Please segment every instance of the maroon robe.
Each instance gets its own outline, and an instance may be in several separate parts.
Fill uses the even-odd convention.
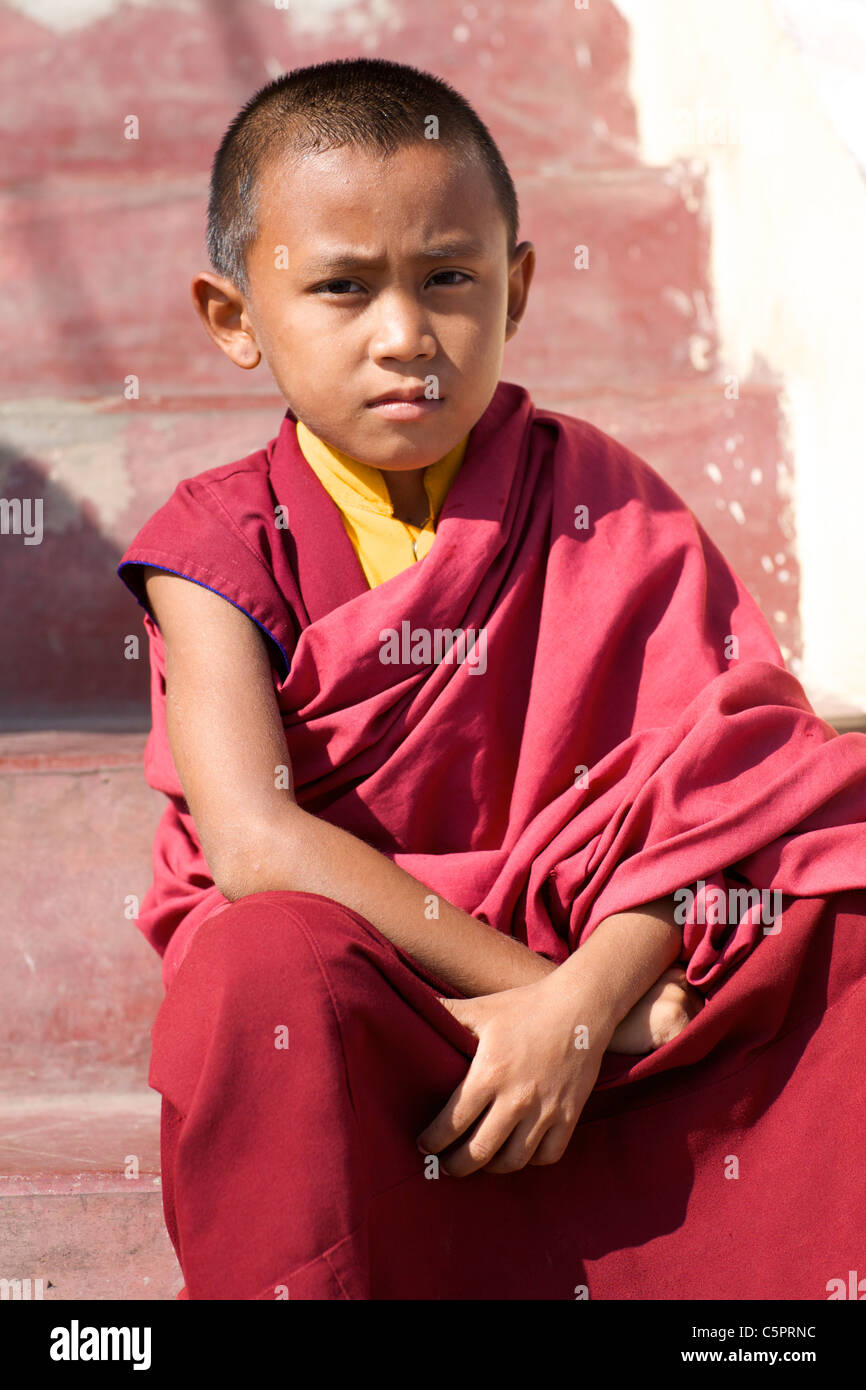
[[[291,411],[266,449],[183,482],[127,549],[118,572],[146,607],[137,564],[155,564],[210,587],[249,614],[266,635],[300,805],[366,840],[439,894],[560,963],[610,914],[689,889],[681,960],[708,1004],[676,1040],[642,1059],[608,1054],[564,1158],[512,1174],[429,1178],[414,1142],[464,1076],[476,1040],[434,997],[455,994],[357,914],[316,894],[261,893],[228,905],[211,880],[166,741],[163,641],[149,613],[154,726],[146,750],[146,779],[170,798],[154,847],[154,878],[138,923],[162,957],[167,996],[155,1026],[151,1082],[163,1096],[163,1179],[167,1221],[192,1298],[822,1298],[862,1260],[866,1222],[866,1098],[859,1076],[866,1039],[866,735],[837,733],[815,714],[750,595],[684,503],[647,464],[586,422],[535,407],[524,389],[502,381],[472,434],[425,559],[371,591],[334,504],[300,453]],[[423,635],[463,631],[468,643],[431,657]]]

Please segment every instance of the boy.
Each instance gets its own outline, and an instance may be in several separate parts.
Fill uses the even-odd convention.
[[[799,973],[827,952],[821,927],[836,922],[836,975],[863,980],[864,895],[825,903],[821,895],[863,888],[866,739],[836,736],[811,710],[749,595],[678,497],[644,463],[587,424],[535,408],[523,389],[500,380],[503,352],[526,308],[535,248],[517,240],[517,198],[499,151],[469,104],[438,79],[403,65],[363,58],[297,70],[262,88],[231,123],[214,161],[207,237],[214,273],[194,277],[193,302],[211,339],[246,371],[265,359],[289,406],[278,438],[250,457],[184,481],[128,548],[118,572],[145,608],[154,679],[147,779],[171,798],[154,849],[155,876],[139,924],[162,955],[167,994],[155,1026],[150,1082],[163,1096],[162,1160],[166,1218],[191,1298],[403,1298],[732,1296],[810,1296],[823,1269],[792,1267],[790,1208],[813,1190],[808,1172],[776,1174],[784,1189],[746,1272],[711,1247],[716,1229],[751,1231],[768,1200],[753,1176],[805,1106],[826,1107],[834,1049],[825,1027],[819,1067],[769,1119],[769,1097],[790,1079],[793,1038],[825,1002]],[[853,1258],[851,1221],[823,1215],[822,1260]],[[788,895],[784,932],[757,911],[761,891]],[[751,1180],[720,1184],[722,1159],[734,1140]],[[731,917],[718,911],[732,884],[745,885]],[[740,1108],[728,1126],[715,1113],[726,1094]],[[792,831],[813,854],[786,856]]]

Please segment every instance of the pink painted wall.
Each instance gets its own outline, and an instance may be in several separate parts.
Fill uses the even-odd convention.
[[[784,458],[774,382],[740,383],[740,399],[727,401],[716,356],[703,188],[682,169],[647,169],[637,161],[635,115],[628,98],[628,26],[608,0],[578,11],[570,0],[419,6],[410,0],[324,6],[307,0],[296,16],[263,3],[113,4],[108,0],[57,0],[52,24],[31,18],[35,0],[0,5],[0,124],[4,133],[0,186],[0,290],[3,372],[0,384],[0,496],[44,498],[44,539],[27,547],[20,536],[0,536],[0,586],[14,600],[4,606],[0,716],[7,725],[147,719],[146,643],[137,662],[123,659],[124,638],[141,630],[140,616],[114,574],[119,557],[143,521],[166,499],[178,480],[256,449],[277,432],[284,405],[266,371],[239,372],[209,343],[192,311],[188,286],[194,271],[207,266],[204,238],[209,163],[226,126],[245,99],[279,71],[335,57],[379,55],[434,70],[463,92],[489,125],[513,173],[521,203],[521,235],[536,243],[538,266],[527,317],[506,353],[504,376],[528,386],[537,402],[587,418],[635,449],[679,491],[751,589],[788,653],[799,654],[795,573],[786,588],[788,618],[775,623],[776,594],[759,557],[791,548],[788,506],[777,490],[776,459]],[[750,503],[747,528],[717,506],[718,493],[704,468],[732,464]],[[123,382],[131,373],[140,379],[140,400],[124,400]],[[574,270],[573,247],[589,246],[590,268]],[[140,139],[124,139],[124,118],[138,116]],[[76,26],[73,15],[88,8],[102,16]]]

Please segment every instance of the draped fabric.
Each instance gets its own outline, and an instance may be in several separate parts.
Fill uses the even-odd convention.
[[[683,907],[683,963],[708,1004],[676,1040],[643,1059],[608,1057],[569,1150],[580,1163],[443,1181],[487,1202],[488,1253],[468,1262],[473,1290],[496,1286],[493,1228],[530,1188],[554,1221],[569,1193],[581,1215],[569,1227],[593,1297],[826,1297],[825,1282],[855,1266],[864,1237],[864,1106],[854,1060],[862,1051],[866,929],[866,735],[837,733],[813,711],[751,596],[685,504],[648,464],[586,422],[536,407],[521,387],[502,381],[474,429],[425,558],[371,590],[334,504],[301,454],[290,409],[275,440],[248,458],[183,481],[125,552],[118,572],[146,608],[137,564],[156,564],[211,587],[248,613],[266,635],[299,804],[367,841],[444,897],[559,963],[607,916],[676,892]],[[154,879],[138,923],[162,957],[167,1009],[206,945],[197,930],[215,911],[235,915],[209,877],[166,740],[164,658],[159,630],[148,612],[154,707],[145,776],[170,799],[154,845]],[[436,1098],[424,1123],[445,1103],[471,1053],[471,1035],[448,1030],[437,1004],[431,1033],[463,1057],[437,1071],[440,1041],[419,1065]],[[465,1197],[452,1197],[450,1247],[435,1297],[443,1297],[469,1247],[457,1239]],[[390,1252],[433,1198],[389,1207]],[[353,1292],[309,1296],[396,1297],[369,1269]],[[369,1071],[372,1090],[388,1086],[388,1067]],[[725,1156],[739,1158],[740,1177],[724,1176]],[[310,1234],[308,1260],[323,1254]],[[389,1037],[398,1049],[404,1017]]]

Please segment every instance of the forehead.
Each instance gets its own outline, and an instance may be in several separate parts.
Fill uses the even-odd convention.
[[[275,237],[298,253],[303,249],[331,242],[343,244],[381,234],[428,240],[434,234],[462,232],[471,233],[491,254],[505,238],[505,220],[498,205],[488,171],[478,156],[459,160],[438,141],[423,141],[385,155],[375,151],[346,146],[297,158],[277,158],[269,163],[261,177],[258,222],[260,236]]]

